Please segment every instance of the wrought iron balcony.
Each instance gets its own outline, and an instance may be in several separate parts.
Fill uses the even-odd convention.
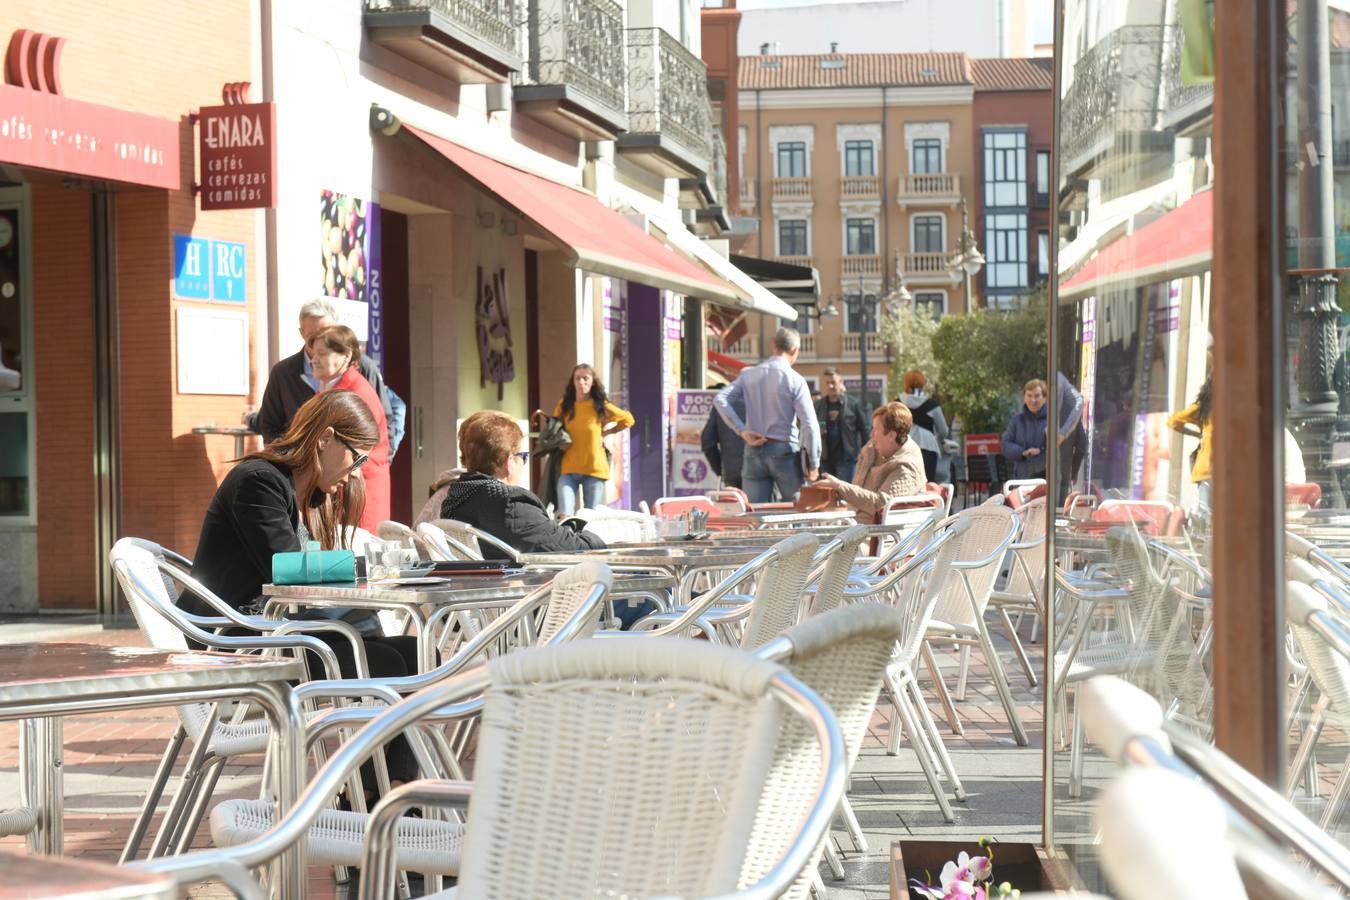
[[[897,193],[897,204],[902,207],[914,205],[945,205],[954,206],[960,201],[960,176],[955,173],[909,173],[900,175]]]
[[[1163,126],[1173,127],[1184,119],[1200,114],[1208,114],[1213,102],[1213,84],[1189,85],[1183,83],[1181,75],[1181,57],[1185,38],[1183,30],[1176,26],[1166,26],[1167,58],[1163,68],[1163,88],[1162,92]]]
[[[616,150],[645,168],[663,177],[697,178],[706,174],[710,166],[712,126],[710,102],[708,98],[706,65],[663,28],[638,28],[627,30],[628,102],[629,131],[617,139]]]
[[[716,236],[732,229],[728,216],[727,153],[726,144],[719,129],[713,128],[711,144],[712,150],[710,169],[704,177],[696,179],[682,179],[680,183],[681,191],[681,205],[688,205],[687,201],[700,208],[696,212],[695,232],[701,236]],[[697,189],[697,195],[691,198],[689,193]],[[707,206],[702,204],[706,198]]]
[[[1077,173],[1092,159],[1128,134],[1145,135],[1154,132],[1158,111],[1158,96],[1163,74],[1165,27],[1160,25],[1130,25],[1113,30],[1074,64],[1072,81],[1061,103],[1061,131],[1066,173]],[[1130,139],[1137,149],[1149,149],[1146,140]],[[1159,134],[1160,139],[1170,144],[1170,135]]]
[[[522,66],[519,0],[365,0],[364,25],[371,40],[410,60],[461,83],[505,83]]]
[[[527,39],[528,43],[527,80],[514,88],[514,105],[521,113],[540,119],[561,132],[582,140],[612,140],[627,128],[623,6],[615,0],[523,0],[528,3]]]

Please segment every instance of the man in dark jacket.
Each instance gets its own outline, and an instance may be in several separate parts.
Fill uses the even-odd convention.
[[[724,487],[742,488],[741,474],[745,442],[721,416],[714,406],[701,433],[701,449],[712,471],[720,476]],[[744,420],[745,414],[744,398],[736,398],[731,404],[737,415]],[[712,387],[719,390],[726,386],[719,384]]]
[[[842,377],[835,368],[831,367],[822,372],[824,393],[815,405],[822,441],[821,471],[828,473],[847,483],[852,481],[859,452],[869,438],[870,420],[859,399],[846,393]]]
[[[442,508],[442,517],[471,525],[490,534],[522,552],[580,551],[605,548],[605,542],[596,535],[574,529],[551,518],[538,498],[526,488],[507,482],[523,480],[529,452],[518,450],[525,436],[514,419],[499,411],[485,410],[473,414],[460,426],[459,439],[462,462],[468,471],[451,485]],[[496,559],[506,558],[501,551],[488,544],[482,548],[485,558]]]
[[[272,367],[260,407],[250,424],[268,444],[283,434],[300,406],[317,392],[306,348],[310,338],[324,328],[338,324],[337,311],[327,299],[316,299],[302,305],[299,317],[299,329],[305,344],[299,352],[278,362]],[[360,371],[379,396],[388,424],[391,459],[403,436],[406,405],[385,383],[376,363],[363,353],[359,361]]]
[[[1027,382],[1023,390],[1024,405],[1012,418],[1001,439],[1003,455],[1013,462],[1013,478],[1020,479],[1044,478],[1046,469],[1047,421],[1047,385],[1038,378]]]

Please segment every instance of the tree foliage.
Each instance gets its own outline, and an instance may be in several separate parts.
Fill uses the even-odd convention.
[[[965,434],[1002,431],[1020,402],[1021,387],[1028,379],[1046,377],[1047,344],[1046,331],[1046,299],[1043,291],[1033,294],[1021,309],[1006,312],[982,309],[966,315],[945,316],[938,324],[924,314],[908,310],[884,317],[880,333],[892,345],[893,363],[890,376],[897,389],[905,372],[916,367],[926,372],[935,386],[948,417],[958,419]]]

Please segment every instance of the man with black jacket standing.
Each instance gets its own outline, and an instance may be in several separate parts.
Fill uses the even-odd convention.
[[[829,367],[823,371],[823,394],[815,405],[823,445],[821,471],[833,475],[844,482],[851,482],[860,450],[868,439],[870,420],[859,399],[847,394],[842,378],[834,367]]]
[[[251,427],[263,436],[264,443],[270,443],[284,433],[299,407],[316,393],[317,388],[307,350],[309,339],[323,329],[339,323],[337,313],[330,301],[321,298],[304,303],[299,312],[299,328],[304,344],[297,353],[278,362],[272,367],[260,407],[250,423]],[[359,363],[360,371],[379,396],[387,420],[391,459],[403,436],[406,405],[386,384],[375,362],[362,352]]]

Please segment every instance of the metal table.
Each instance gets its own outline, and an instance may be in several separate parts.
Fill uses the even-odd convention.
[[[25,719],[20,748],[21,802],[35,811],[39,826],[29,839],[30,848],[39,853],[60,854],[63,842],[62,716],[243,698],[262,707],[270,718],[275,800],[283,813],[294,805],[304,778],[304,715],[288,683],[306,678],[303,661],[295,658],[115,647],[74,643],[0,644],[0,720]],[[305,868],[302,852],[290,851],[276,861],[275,896],[289,900],[304,896]]]
[[[708,527],[715,530],[746,529],[807,528],[818,525],[853,523],[856,518],[856,512],[850,509],[836,509],[838,510],[802,511],[753,511],[723,515],[716,515],[709,518]]]
[[[706,546],[700,541],[684,541],[672,545],[652,546],[635,548],[617,547],[578,552],[523,553],[522,562],[529,566],[561,568],[589,561],[601,561],[613,567],[637,567],[665,572],[678,582],[677,604],[686,604],[690,601],[693,579],[701,571],[713,569],[735,569],[749,562],[765,552],[766,546],[750,544],[739,545],[722,543]]]
[[[63,900],[173,900],[177,895],[176,883],[171,877],[82,859],[0,853],[0,866],[7,874],[0,882],[0,900]]]
[[[408,614],[416,624],[422,670],[434,669],[436,649],[426,626],[430,614],[447,607],[469,609],[504,606],[519,600],[538,588],[552,582],[557,572],[549,568],[494,574],[445,576],[436,583],[405,585],[366,581],[313,585],[263,585],[263,595],[269,599],[264,615],[279,614],[282,607],[337,606],[376,610],[394,610]],[[659,601],[676,587],[676,578],[668,574],[615,572],[610,596],[614,598],[649,598]],[[587,561],[597,558],[580,555],[577,561]]]
[[[259,433],[245,425],[229,426],[201,425],[193,428],[191,433],[205,435],[214,435],[233,436],[235,444],[235,458],[242,458],[246,452],[246,441],[248,437]]]

